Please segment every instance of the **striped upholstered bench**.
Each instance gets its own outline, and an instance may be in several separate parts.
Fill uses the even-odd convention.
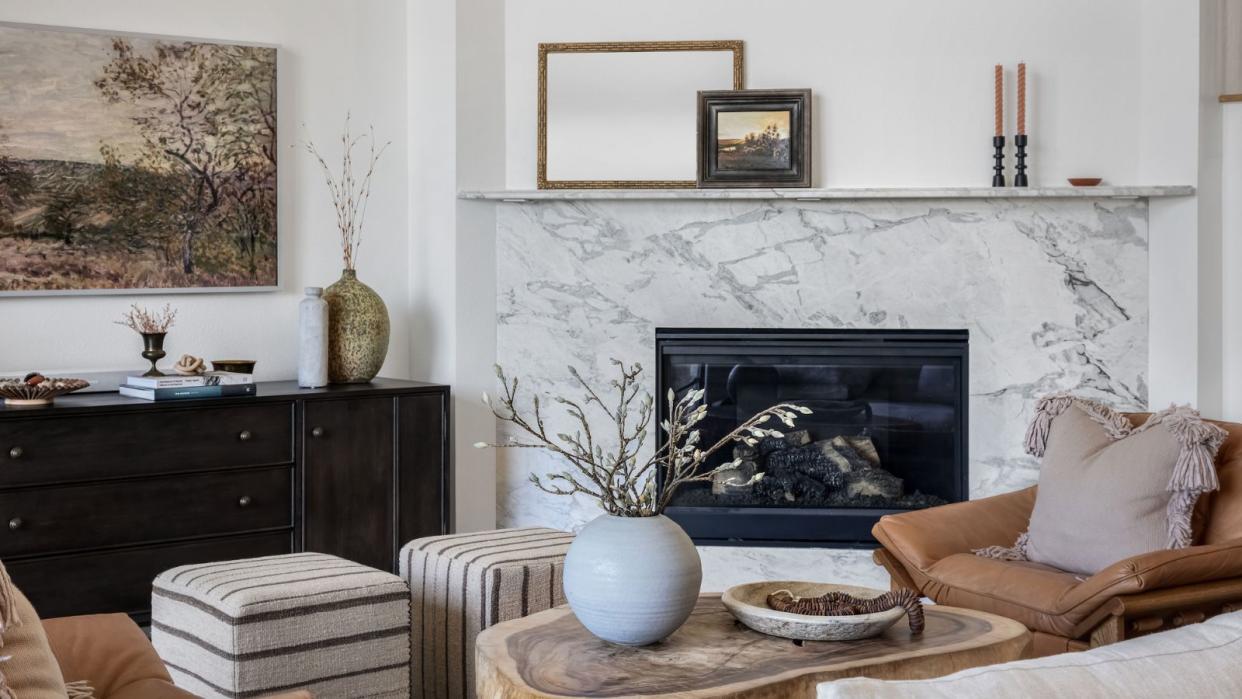
[[[410,602],[408,586],[397,576],[325,554],[303,553],[178,567],[160,574],[153,583],[151,639],[178,686],[203,697],[247,698],[294,689],[308,689],[315,697],[405,697],[409,696]]]
[[[480,631],[502,621],[518,618],[565,603],[562,585],[563,560],[574,535],[561,531],[538,528],[525,528],[431,537],[411,541],[400,552],[400,573],[411,589],[412,657],[411,696],[417,698],[474,697],[474,643]]]

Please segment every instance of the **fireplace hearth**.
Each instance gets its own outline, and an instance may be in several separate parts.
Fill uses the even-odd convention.
[[[735,466],[720,470],[709,480],[682,486],[666,512],[700,544],[856,547],[875,545],[869,529],[881,515],[965,500],[967,493],[967,394],[968,334],[966,330],[786,330],[657,328],[657,395],[704,389],[708,415],[700,425],[703,443],[711,443],[753,414],[778,402],[797,403],[813,410],[779,438],[767,437],[755,445],[723,450],[709,469],[736,460]]]

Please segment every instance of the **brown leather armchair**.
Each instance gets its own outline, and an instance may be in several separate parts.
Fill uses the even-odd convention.
[[[66,682],[85,681],[93,688],[95,699],[192,699],[195,695],[175,687],[168,672],[143,632],[126,614],[104,614],[44,619],[43,624],[49,642]]]
[[[42,623],[52,650],[66,682],[85,681],[92,687],[94,699],[193,699],[197,696],[175,686],[163,663],[144,633],[126,614],[102,614],[44,619]],[[267,699],[312,699],[311,694],[303,691],[294,691]]]
[[[882,546],[872,557],[890,573],[893,586],[913,588],[938,603],[986,611],[1021,621],[1034,632],[1034,655],[1045,655],[1097,646],[1201,620],[1218,613],[1242,609],[1242,424],[1215,422],[1230,433],[1216,457],[1221,489],[1200,501],[1195,515],[1199,544],[1184,549],[1155,551],[1121,561],[1088,578],[1032,562],[1002,561],[973,555],[971,550],[996,545],[1011,547],[1019,534],[1026,531],[1036,495],[1036,487],[998,496],[883,517],[871,530]],[[1128,415],[1136,425],[1146,419],[1146,414]]]

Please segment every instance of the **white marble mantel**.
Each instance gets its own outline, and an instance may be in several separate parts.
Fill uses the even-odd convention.
[[[1024,433],[1037,396],[1068,389],[1131,410],[1147,406],[1148,310],[1148,213],[1150,198],[1194,194],[1191,187],[1102,187],[1079,189],[693,190],[553,190],[537,192],[461,193],[462,198],[517,201],[496,207],[497,360],[532,393],[577,396],[565,367],[573,364],[596,386],[612,378],[611,356],[649,364],[654,354],[654,327],[966,328],[970,333],[970,496],[981,497],[1030,485],[1038,477],[1038,463],[1023,452]],[[702,547],[705,589],[716,590],[747,580],[801,578],[887,586],[865,550]],[[508,450],[498,456],[498,519],[502,526],[542,525],[574,530],[599,512],[584,499],[551,497],[531,487],[527,476],[561,468],[553,457],[530,450]],[[559,418],[550,418],[549,431],[571,426]]]
[[[1195,193],[1194,187],[1187,185],[1123,186],[1107,185],[1092,187],[933,187],[855,188],[740,189],[736,188],[710,189],[569,189],[462,191],[457,194],[460,199],[518,202],[556,200],[596,201],[601,200],[793,200],[798,201],[886,199],[1011,199],[1044,198],[1142,198],[1189,196]]]

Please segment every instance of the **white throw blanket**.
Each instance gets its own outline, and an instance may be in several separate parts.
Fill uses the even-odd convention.
[[[817,699],[974,698],[1003,699],[1037,697],[1070,697],[1086,699],[1149,697],[1242,698],[1242,612],[1235,612],[1192,625],[1090,650],[970,669],[936,679],[911,681],[887,681],[858,678],[821,683]]]

